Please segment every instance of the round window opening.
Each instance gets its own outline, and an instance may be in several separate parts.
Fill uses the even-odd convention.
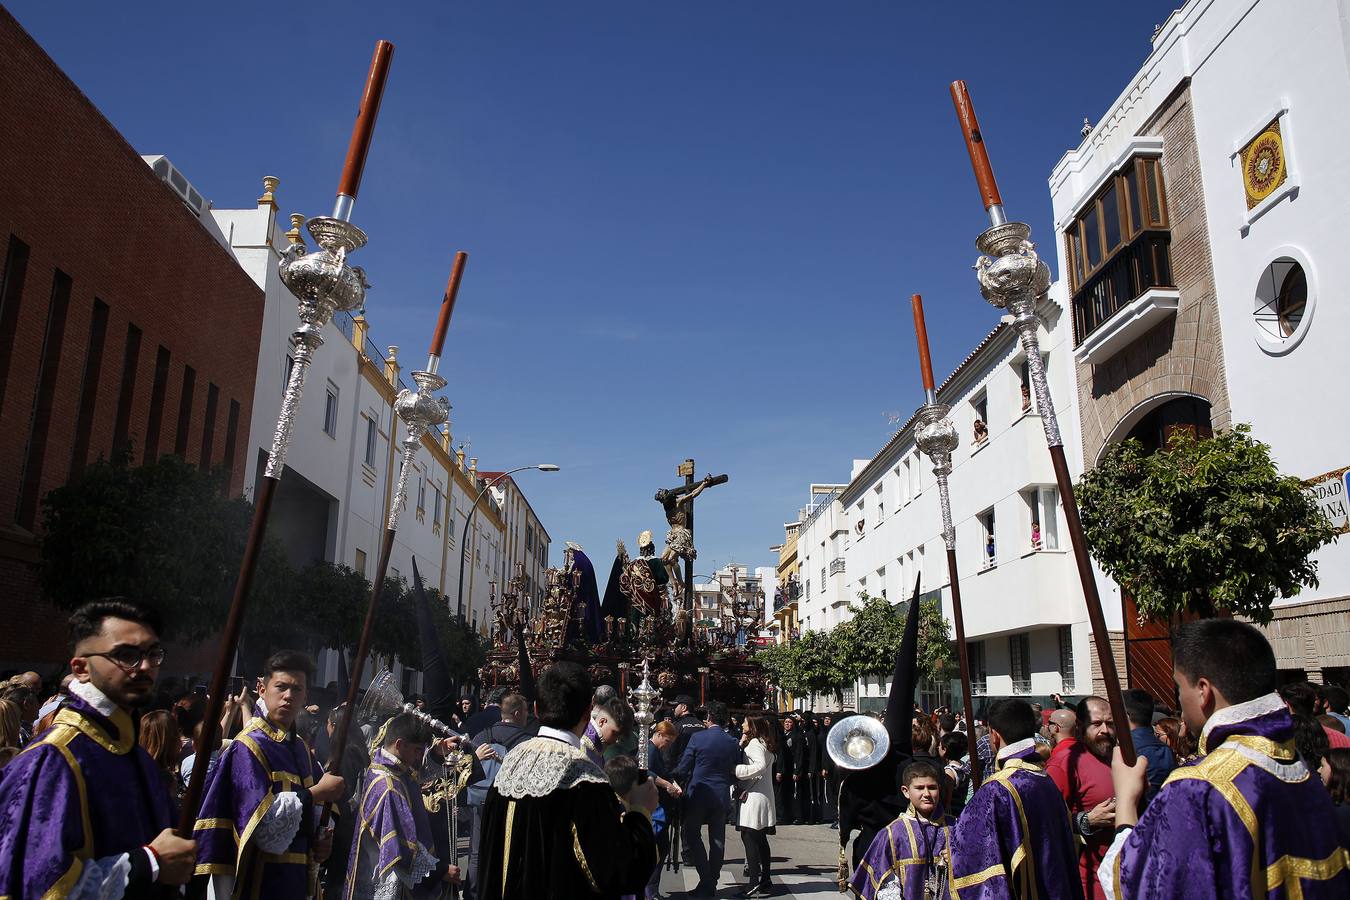
[[[1314,299],[1310,293],[1309,278],[1303,262],[1290,256],[1280,256],[1262,272],[1256,293],[1254,316],[1257,340],[1268,351],[1278,353],[1288,352],[1301,341],[1309,324]]]

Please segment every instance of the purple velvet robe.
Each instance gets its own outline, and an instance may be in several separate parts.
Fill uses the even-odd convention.
[[[942,816],[939,822],[931,822],[906,811],[875,837],[850,881],[850,887],[864,900],[874,900],[886,886],[898,881],[900,896],[908,900],[923,900],[925,885],[931,873],[936,875],[937,900],[949,898],[948,884],[950,870],[951,827],[956,821],[948,816]]]
[[[1207,724],[1200,740],[1201,760],[1174,770],[1133,829],[1114,844],[1099,871],[1108,898],[1272,898],[1301,897],[1307,900],[1350,897],[1350,855],[1340,843],[1331,799],[1317,776],[1309,772],[1295,751],[1293,720],[1275,693],[1218,711]]]
[[[988,776],[963,811],[953,835],[951,897],[955,900],[1000,900],[1005,897],[1026,900],[1082,900],[1083,886],[1079,875],[1078,850],[1067,809],[1057,787],[1040,765],[1033,741],[1029,740],[1007,747],[998,771]]]
[[[435,896],[447,867],[443,864],[433,866],[435,845],[428,813],[422,799],[420,785],[405,766],[381,748],[362,778],[361,815],[352,845],[344,898],[371,896],[374,887],[400,864],[408,872],[428,876],[413,886],[423,890],[403,891],[403,897]]]
[[[265,900],[313,896],[316,866],[311,851],[312,829],[317,820],[309,806],[291,846],[282,854],[263,854],[252,840],[257,827],[279,793],[311,787],[323,773],[309,746],[292,731],[284,732],[260,716],[247,723],[239,735],[223,749],[208,783],[194,833],[198,846],[196,875],[235,875],[235,897]]]
[[[0,896],[15,900],[66,895],[78,881],[85,861],[139,851],[171,823],[171,805],[164,781],[151,758],[137,745],[130,716],[120,709],[107,719],[78,697],[70,697],[50,728],[0,771]]]

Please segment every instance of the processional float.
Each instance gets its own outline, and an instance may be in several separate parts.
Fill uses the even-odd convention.
[[[950,89],[990,227],[977,238],[976,245],[982,255],[975,265],[982,295],[995,307],[1004,310],[1021,343],[1057,482],[1109,702],[1116,727],[1117,744],[1126,763],[1133,766],[1135,758],[1115,662],[1092,569],[1040,349],[1038,331],[1041,322],[1035,307],[1050,285],[1049,266],[1039,258],[1030,239],[1030,226],[1007,218],[966,83],[955,80]]]
[[[332,216],[311,218],[306,227],[321,250],[309,254],[301,241],[289,246],[278,266],[283,283],[297,297],[300,323],[294,334],[294,361],[285,388],[266,469],[256,491],[254,513],[212,676],[205,715],[195,749],[200,758],[214,750],[219,737],[220,718],[250,590],[263,544],[271,508],[282,473],[307,370],[323,341],[322,332],[337,311],[348,312],[362,307],[368,285],[362,268],[349,265],[347,256],[367,243],[367,235],[350,221],[359,188],[394,50],[393,43],[381,40],[376,44],[342,172]],[[193,770],[183,801],[177,831],[180,838],[192,837],[208,767],[200,765]]]

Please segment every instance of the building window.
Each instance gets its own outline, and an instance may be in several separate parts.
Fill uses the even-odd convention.
[[[968,641],[967,648],[968,660],[971,676],[972,695],[987,695],[987,673],[985,647],[984,641]]]
[[[378,426],[375,420],[368,416],[363,416],[366,421],[366,433],[364,463],[372,469],[376,467],[376,458],[378,439]]]
[[[1062,693],[1070,693],[1074,691],[1075,681],[1075,674],[1072,641],[1071,626],[1058,626],[1058,641],[1060,661],[1060,670],[1062,678]]]
[[[526,552],[533,552],[534,546],[534,531],[532,526],[528,525],[526,527],[525,536]]]
[[[1266,351],[1278,354],[1291,350],[1301,341],[1308,328],[1315,305],[1315,293],[1312,289],[1309,264],[1298,251],[1288,248],[1285,255],[1280,256],[1263,270],[1257,286],[1254,318],[1258,342]]]
[[[981,391],[971,402],[973,412],[972,433],[973,442],[977,446],[981,445],[987,441],[989,436],[988,427],[988,411],[987,392]]]
[[[1028,546],[1031,551],[1054,550],[1058,549],[1058,490],[1053,487],[1030,487],[1020,493],[1027,510],[1027,526]]]
[[[433,515],[433,519],[435,523],[439,524],[441,519],[442,507],[442,493],[439,486],[433,486],[434,498]]]
[[[71,475],[72,479],[82,471],[86,465],[90,438],[97,400],[109,314],[109,306],[95,297],[91,314],[90,335],[86,355],[72,451]],[[158,454],[158,429],[154,433]],[[147,452],[146,463],[155,461]]]
[[[338,412],[338,388],[330,382],[327,388],[324,416],[323,431],[331,437],[336,437]]]
[[[1169,250],[1170,237],[1160,159],[1135,157],[1111,178],[1064,233],[1074,312],[1076,342],[1080,342],[1098,327],[1147,290],[1156,287],[1173,287]]]
[[[419,511],[425,509],[426,503],[425,493],[426,483],[425,474],[419,471],[418,480],[417,507]]]
[[[981,557],[983,568],[989,568],[997,565],[997,552],[995,530],[995,516],[994,509],[990,508],[976,517],[979,523],[982,546]]]
[[[1031,690],[1029,637],[1027,633],[1013,634],[1008,637],[1010,664],[1014,694],[1029,694]]]
[[[878,483],[874,489],[874,500],[877,512],[875,521],[879,524],[884,520],[885,510],[884,498],[882,493],[883,487],[883,483]]]
[[[360,549],[356,549],[354,555],[354,570],[365,577],[366,571],[367,557],[365,551]]]

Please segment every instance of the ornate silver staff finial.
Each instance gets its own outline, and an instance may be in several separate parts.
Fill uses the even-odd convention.
[[[443,397],[434,396],[434,392],[443,389],[447,384],[446,379],[437,374],[421,371],[414,371],[411,376],[418,387],[417,392],[403,388],[395,398],[394,408],[397,415],[405,424],[405,436],[402,442],[404,451],[395,493],[390,510],[387,525],[388,531],[396,530],[399,516],[406,504],[408,483],[414,458],[426,433],[449,420],[450,403]]]
[[[952,470],[952,454],[959,444],[959,439],[956,429],[949,416],[950,408],[947,404],[931,403],[920,408],[917,413],[916,443],[921,452],[930,458],[939,489],[939,497],[942,519],[944,543],[947,549],[955,550],[955,531],[953,523],[947,479]]]
[[[1008,222],[988,228],[975,242],[982,254],[975,266],[982,295],[995,307],[1006,310],[1027,360],[1028,372],[1048,444],[1053,447],[1063,445],[1041,355],[1038,330],[1042,322],[1036,311],[1037,302],[1049,289],[1051,277],[1048,265],[1040,259],[1030,238],[1030,226],[1019,222]]]
[[[368,285],[363,269],[348,265],[347,255],[365,245],[368,239],[363,231],[349,222],[329,217],[317,217],[308,221],[306,227],[322,250],[310,254],[302,241],[291,243],[283,253],[278,267],[281,280],[297,299],[300,325],[293,334],[294,360],[285,389],[265,475],[270,478],[281,478],[295,415],[300,403],[306,373],[316,351],[323,343],[323,329],[336,312],[362,308]]]
[[[644,658],[642,668],[642,679],[638,686],[629,690],[629,696],[634,708],[634,718],[639,728],[638,741],[638,758],[639,768],[645,771],[648,767],[648,730],[654,719],[655,704],[661,696],[659,691],[650,683],[650,661]]]

